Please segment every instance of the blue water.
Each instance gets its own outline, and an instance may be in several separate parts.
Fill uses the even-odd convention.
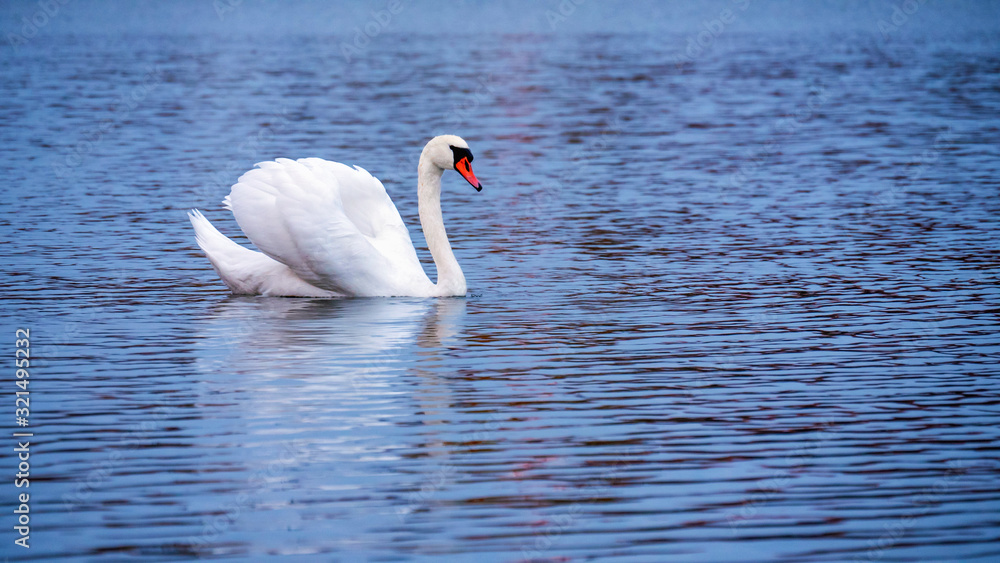
[[[687,39],[731,3],[684,5],[689,18],[668,32],[549,30],[544,14],[532,16],[543,33],[421,33],[404,12],[395,33],[377,37],[349,62],[341,45],[370,16],[363,8],[338,32],[263,35],[187,33],[181,17],[128,34],[107,5],[108,31],[74,4],[23,46],[0,46],[0,174],[6,211],[0,218],[5,261],[0,324],[13,345],[15,328],[30,328],[31,488],[14,488],[13,437],[3,445],[3,506],[13,507],[17,492],[31,493],[31,549],[16,547],[12,507],[4,509],[0,553],[15,560],[187,560],[194,558],[415,561],[811,561],[996,560],[1000,555],[1000,268],[1000,35],[968,13],[925,6],[890,36],[838,26],[804,32],[748,10],[697,56],[680,61]],[[448,232],[470,287],[467,298],[325,300],[231,297],[198,249],[184,212],[198,206],[227,235],[240,231],[220,201],[240,173],[267,158],[317,156],[363,166],[383,180],[434,277],[416,214],[415,165],[424,141],[446,130],[469,140],[484,189],[479,195],[454,174],[445,176],[444,210]],[[600,27],[601,9],[582,4],[568,27]],[[5,7],[4,32],[37,6]],[[245,25],[261,7],[249,4],[225,16]],[[642,27],[663,14],[622,7]],[[947,36],[920,35],[938,17]],[[207,2],[193,27],[217,17]],[[11,410],[17,388],[6,378]]]

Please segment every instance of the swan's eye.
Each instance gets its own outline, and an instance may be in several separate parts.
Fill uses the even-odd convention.
[[[456,164],[462,160],[463,158],[467,158],[469,163],[473,162],[474,157],[469,149],[460,147],[450,146],[453,152],[454,160],[454,164]]]

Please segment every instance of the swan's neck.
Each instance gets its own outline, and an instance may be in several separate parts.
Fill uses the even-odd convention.
[[[432,163],[422,155],[418,167],[418,203],[419,215],[424,235],[437,270],[436,295],[443,296],[465,295],[467,290],[464,275],[454,255],[445,230],[440,202],[442,169]]]

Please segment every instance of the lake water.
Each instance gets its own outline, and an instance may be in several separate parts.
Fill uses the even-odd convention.
[[[4,446],[4,506],[19,492],[31,492],[31,550],[12,547],[13,515],[6,510],[2,554],[16,558],[96,560],[299,557],[303,560],[442,561],[805,561],[996,560],[1000,555],[1000,361],[998,263],[1000,252],[1000,62],[995,35],[947,41],[881,41],[877,36],[732,33],[686,63],[675,59],[685,40],[678,34],[450,35],[444,50],[440,37],[408,33],[374,42],[348,64],[337,37],[305,34],[276,41],[178,35],[53,35],[13,51],[4,44],[0,106],[4,185],[2,326],[12,341],[15,328],[31,329],[31,488],[14,489],[11,450]],[[434,277],[416,216],[415,165],[424,141],[443,131],[468,139],[485,189],[479,195],[454,174],[444,176],[445,223],[470,287],[467,298],[321,300],[231,297],[195,244],[185,211],[197,206],[227,235],[240,231],[220,201],[239,174],[261,159],[315,156],[361,165],[383,180]]]

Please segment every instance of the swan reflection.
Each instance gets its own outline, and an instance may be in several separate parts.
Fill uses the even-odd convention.
[[[197,364],[200,372],[244,375],[268,379],[292,378],[321,379],[317,384],[327,391],[346,386],[355,391],[362,383],[375,384],[388,376],[409,369],[424,356],[419,351],[447,346],[460,333],[466,304],[464,299],[371,299],[319,300],[234,297],[221,302],[209,312],[200,327],[201,336]]]

